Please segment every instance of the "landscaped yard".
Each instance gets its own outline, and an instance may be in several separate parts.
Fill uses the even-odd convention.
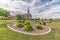
[[[49,23],[49,24],[52,29],[53,30],[49,33],[45,35],[38,35],[40,36],[36,35],[38,36],[28,35],[24,34],[13,31],[7,27],[7,24],[12,22],[16,20],[0,20],[0,40],[60,40],[60,21],[59,21],[55,23]]]

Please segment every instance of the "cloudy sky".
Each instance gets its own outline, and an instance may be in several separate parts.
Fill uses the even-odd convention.
[[[33,16],[34,17],[49,18],[55,18],[53,19],[57,18],[60,18],[60,0],[0,0],[0,7],[10,11],[12,11],[11,14],[15,14],[20,13],[20,14],[27,13],[28,6],[30,8],[30,12]]]

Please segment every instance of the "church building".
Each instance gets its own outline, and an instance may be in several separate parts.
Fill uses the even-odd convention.
[[[23,14],[22,17],[23,20],[28,20],[32,19],[32,16],[30,12],[29,8],[28,6],[27,14]]]

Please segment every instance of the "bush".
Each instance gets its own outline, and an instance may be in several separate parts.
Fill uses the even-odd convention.
[[[44,23],[43,21],[43,25],[46,25],[45,21]]]
[[[30,23],[27,19],[24,23],[26,25],[30,25]]]
[[[21,23],[17,25],[17,27],[22,28],[23,26],[23,24]]]
[[[40,21],[39,24],[42,24]]]
[[[36,28],[38,29],[42,29],[42,26],[41,25],[37,25]]]
[[[32,25],[26,25],[25,30],[28,31],[32,31],[34,29],[30,26]]]

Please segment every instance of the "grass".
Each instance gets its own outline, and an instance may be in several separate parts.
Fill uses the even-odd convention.
[[[36,35],[38,36],[28,35],[24,34],[13,31],[9,29],[6,25],[9,23],[13,22],[15,20],[0,20],[0,40],[60,40],[60,21],[59,21],[55,23],[49,23],[49,24],[52,29],[52,30],[49,34],[43,35]]]

